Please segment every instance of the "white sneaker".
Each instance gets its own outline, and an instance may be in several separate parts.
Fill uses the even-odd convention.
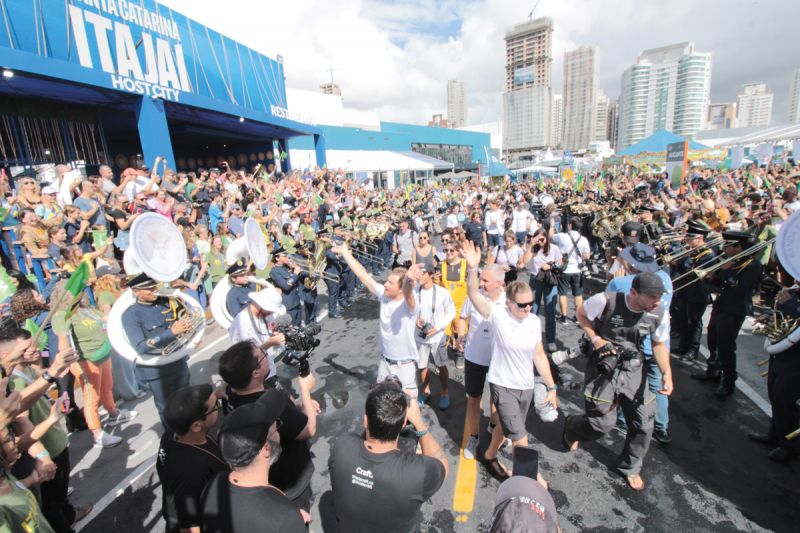
[[[463,452],[464,458],[467,459],[472,460],[476,458],[479,441],[478,437],[470,435],[466,446]]]
[[[128,422],[134,419],[138,416],[138,412],[131,410],[119,409],[116,417],[110,415],[105,425],[108,427],[114,427],[120,424]]]
[[[500,450],[508,446],[512,446],[512,442],[510,438],[506,437],[505,436],[500,446]],[[487,431],[490,435],[494,432],[495,425],[490,422],[488,426],[487,427]]]
[[[117,436],[113,436],[103,431],[99,439],[97,437],[94,441],[94,447],[103,448],[108,448],[113,447],[117,445],[123,440],[122,437]]]

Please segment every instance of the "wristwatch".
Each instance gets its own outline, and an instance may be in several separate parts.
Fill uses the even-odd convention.
[[[50,374],[47,370],[46,370],[42,372],[41,377],[46,381],[51,384],[55,383],[58,380]]]
[[[551,387],[547,387],[547,389],[545,389],[549,392],[552,391],[556,391],[558,388],[559,387],[555,384]]]

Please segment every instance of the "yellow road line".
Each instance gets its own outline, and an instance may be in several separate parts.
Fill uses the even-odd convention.
[[[463,454],[463,450],[466,446],[469,436],[469,426],[465,417],[464,431],[461,446],[462,451],[459,455],[459,459],[454,492],[453,508],[456,514],[456,521],[461,522],[466,522],[468,517],[465,515],[473,511],[476,488],[477,472],[477,461],[464,458]]]

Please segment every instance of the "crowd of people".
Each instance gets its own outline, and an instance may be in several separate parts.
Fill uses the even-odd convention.
[[[159,157],[151,168],[125,168],[118,176],[106,165],[89,177],[60,164],[52,176],[0,176],[4,216],[0,246],[4,292],[0,344],[3,375],[0,409],[0,515],[16,530],[68,532],[91,511],[91,504],[74,506],[69,499],[69,431],[89,430],[98,449],[120,444],[112,429],[138,417],[115,402],[152,396],[163,430],[156,464],[163,491],[163,515],[169,531],[306,531],[311,520],[313,455],[319,405],[311,396],[316,382],[298,337],[313,337],[324,282],[329,318],[336,319],[364,290],[379,300],[376,384],[371,384],[364,408],[364,432],[336,438],[327,464],[338,525],[342,531],[413,531],[422,522],[421,505],[442,487],[451,465],[423,415],[425,408],[450,409],[450,367],[464,371],[469,436],[461,452],[501,481],[491,531],[510,531],[515,523],[556,531],[555,507],[544,477],[516,475],[497,455],[509,445],[513,456],[534,442],[525,424],[531,407],[546,423],[558,419],[558,366],[582,355],[585,359],[584,414],[566,417],[562,434],[566,453],[617,428],[626,436],[618,468],[631,490],[645,489],[641,468],[652,439],[669,445],[669,396],[674,392],[670,359],[697,360],[704,329],[710,354],[706,371],[691,377],[719,385],[713,393],[722,400],[736,392],[736,338],[757,297],[788,318],[800,316],[796,282],[775,256],[773,244],[782,224],[798,209],[799,168],[787,165],[729,171],[693,170],[681,190],[672,189],[665,175],[617,172],[588,177],[578,186],[558,178],[496,183],[437,183],[377,190],[339,170],[319,169],[264,176],[226,168],[174,173]],[[188,261],[172,288],[198,304],[201,322],[213,323],[212,294],[222,285],[231,344],[218,360],[222,383],[191,385],[187,356],[158,360],[187,342],[199,319],[177,311],[176,302],[147,272],[125,272],[132,226],[143,213],[155,213],[180,229]],[[773,413],[768,432],[750,436],[771,446],[768,458],[782,462],[797,457],[798,441],[785,438],[798,426],[800,359],[796,345],[770,358],[769,392]],[[249,218],[257,221],[268,247],[269,265],[261,270],[242,252],[229,257]],[[111,310],[127,288],[134,298],[120,319],[128,343],[141,359],[124,358],[110,343],[107,327]],[[566,346],[558,331],[570,321],[584,333],[579,346]],[[280,361],[293,361],[300,370],[294,385],[278,378]],[[481,446],[483,406],[489,421],[487,445]],[[71,280],[89,271],[76,294]],[[588,279],[601,288],[583,297]]]

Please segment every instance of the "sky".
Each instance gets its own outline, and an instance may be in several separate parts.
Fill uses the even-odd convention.
[[[599,52],[599,85],[611,99],[619,96],[621,75],[642,50],[685,41],[694,42],[696,52],[713,52],[711,102],[734,101],[737,92],[744,83],[763,82],[774,92],[773,125],[787,122],[789,85],[792,72],[800,67],[798,21],[800,17],[800,3],[796,0],[538,0],[326,0],[294,0],[287,2],[244,0],[160,0],[164,4],[269,56],[283,55],[287,87],[313,90],[332,77],[341,86],[347,123],[373,124],[380,120],[425,124],[435,112],[446,114],[446,80],[459,79],[466,83],[469,125],[501,120],[505,61],[504,33],[515,24],[526,21],[535,5],[534,17],[547,16],[553,18],[553,93],[562,93],[564,52],[580,46],[596,46]]]

